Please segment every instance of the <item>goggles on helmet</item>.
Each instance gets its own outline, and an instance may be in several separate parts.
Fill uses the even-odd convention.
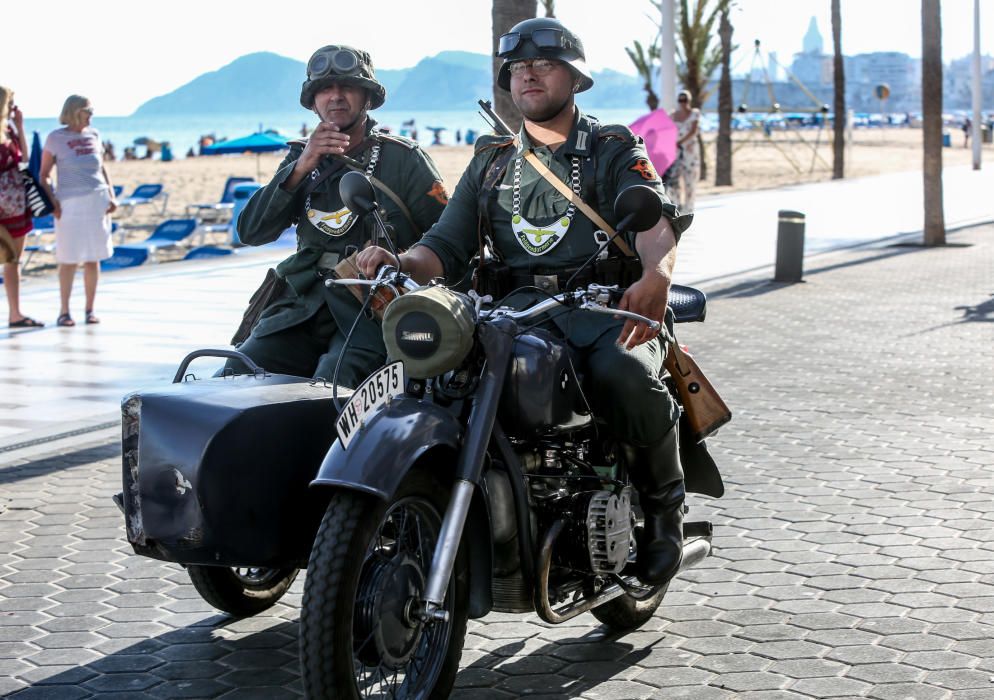
[[[308,79],[314,80],[333,75],[353,75],[359,73],[360,61],[359,56],[354,52],[348,49],[332,49],[327,51],[321,51],[312,56],[307,67]]]
[[[565,36],[564,30],[557,28],[542,28],[536,29],[529,33],[511,32],[505,34],[500,37],[498,46],[497,57],[505,57],[520,47],[524,41],[530,39],[533,44],[540,49],[575,49],[573,42]]]

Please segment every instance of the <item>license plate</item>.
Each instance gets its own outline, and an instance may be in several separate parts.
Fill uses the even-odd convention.
[[[397,361],[378,370],[364,381],[356,390],[348,403],[344,407],[336,423],[337,432],[345,449],[360,430],[367,419],[382,406],[403,393],[405,389],[405,379],[402,361]]]

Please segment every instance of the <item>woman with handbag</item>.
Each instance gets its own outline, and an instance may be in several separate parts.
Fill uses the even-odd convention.
[[[3,263],[3,285],[7,296],[9,311],[8,322],[9,328],[36,328],[45,325],[21,313],[19,304],[20,267],[19,259],[24,247],[27,235],[33,228],[32,217],[28,209],[24,184],[19,169],[22,162],[27,160],[27,147],[23,124],[23,115],[13,100],[13,91],[0,85],[0,259]]]
[[[40,180],[51,199],[55,221],[56,245],[61,305],[57,325],[62,326],[75,326],[69,310],[69,301],[76,269],[81,263],[84,267],[85,319],[86,324],[100,323],[94,312],[94,302],[99,273],[99,261],[108,258],[113,254],[110,215],[117,207],[109,177],[103,165],[103,150],[98,131],[89,126],[94,111],[88,98],[73,94],[65,101],[59,121],[66,126],[49,134],[43,150]],[[49,178],[54,165],[58,171],[58,184],[53,192]]]

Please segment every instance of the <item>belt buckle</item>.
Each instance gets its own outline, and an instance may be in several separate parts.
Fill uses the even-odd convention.
[[[555,293],[559,291],[558,275],[534,275],[533,278],[534,282],[534,286],[546,292]]]

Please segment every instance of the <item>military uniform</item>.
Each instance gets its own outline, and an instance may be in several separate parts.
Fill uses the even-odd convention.
[[[240,239],[249,245],[261,245],[275,240],[290,224],[297,222],[298,251],[277,266],[277,274],[288,282],[284,295],[266,309],[240,350],[266,369],[275,372],[332,379],[347,333],[356,324],[339,372],[339,384],[354,387],[384,362],[385,353],[379,325],[365,316],[359,318],[361,307],[348,288],[324,286],[324,279],[339,260],[374,238],[374,223],[371,216],[361,220],[344,206],[339,194],[339,180],[349,170],[337,161],[324,158],[318,172],[337,169],[306,196],[311,178],[306,178],[291,192],[283,188],[304,148],[302,142],[294,142],[272,181],[253,195],[238,219]],[[405,203],[414,225],[391,198],[378,189],[378,203],[395,246],[401,251],[411,246],[439,217],[447,201],[441,178],[431,159],[413,141],[377,131],[373,119],[367,119],[365,148],[355,157],[365,172],[382,181]]]
[[[532,144],[523,128],[520,134],[520,148],[489,192],[483,182],[492,178],[494,163],[513,145],[507,138],[485,137],[477,142],[475,153],[440,220],[418,244],[429,248],[441,259],[448,281],[463,279],[470,259],[478,252],[477,224],[482,219],[488,221],[493,247],[512,275],[515,287],[528,282],[552,294],[597,250],[604,237],[592,223],[521,157],[530,148],[552,172],[575,191],[610,224],[614,227],[613,203],[618,192],[634,184],[647,185],[663,195],[662,185],[641,142],[627,127],[601,124],[577,110],[569,137],[556,151]],[[558,330],[574,350],[595,412],[609,423],[617,438],[634,445],[649,445],[661,441],[678,419],[678,407],[658,376],[665,352],[658,338],[627,351],[616,343],[624,322],[608,315],[578,310],[550,314],[546,326]],[[508,305],[523,308],[547,296],[539,291],[523,291],[506,300]],[[690,223],[690,217],[680,215],[670,203],[663,206],[678,236]],[[634,251],[635,236],[630,234],[627,242]]]

